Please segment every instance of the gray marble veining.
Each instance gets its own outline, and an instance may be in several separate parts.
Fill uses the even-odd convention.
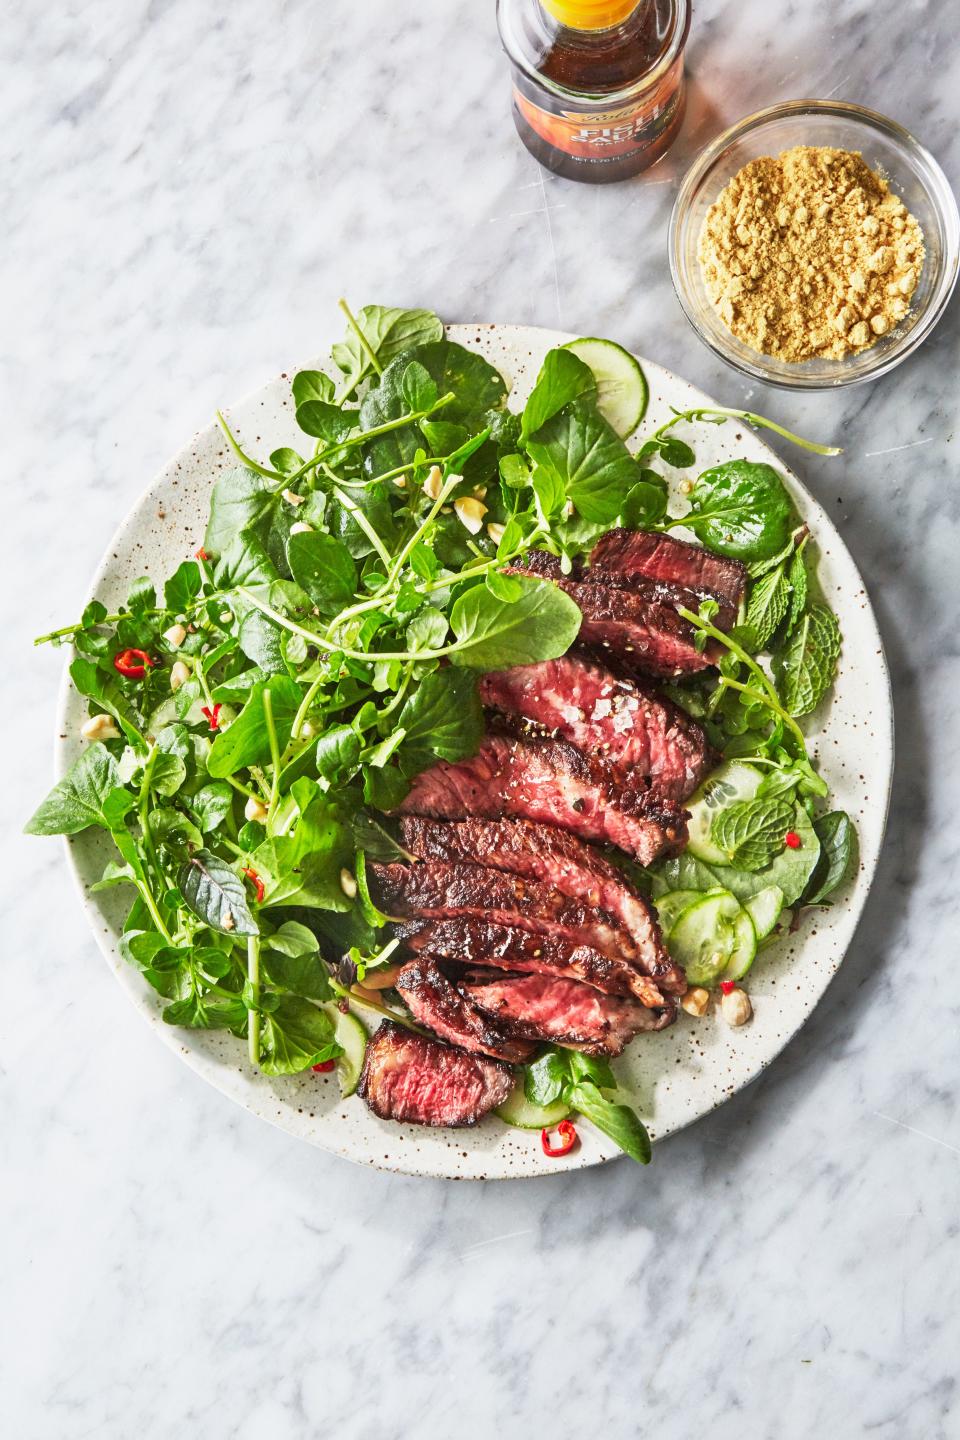
[[[959,305],[912,361],[872,387],[807,399],[750,386],[700,347],[673,300],[664,232],[678,176],[696,149],[742,113],[780,98],[827,94],[865,102],[907,124],[960,181],[955,15],[937,0],[803,6],[784,0],[698,4],[689,48],[690,108],[684,134],[665,163],[641,181],[589,190],[541,172],[515,139],[491,4],[396,0],[213,4],[174,0],[67,0],[52,8],[15,0],[5,11],[0,105],[4,440],[5,981],[0,1016],[2,1163],[0,1405],[10,1434],[38,1440],[147,1436],[257,1437],[605,1434],[724,1440],[806,1440],[810,1435],[945,1440],[957,1435],[959,1149],[956,951],[960,566],[956,442]],[[810,1023],[751,1090],[660,1149],[648,1173],[623,1163],[559,1180],[470,1187],[376,1175],[299,1145],[229,1105],[151,1039],[108,974],[83,923],[58,847],[16,834],[47,781],[59,657],[30,650],[32,635],[71,616],[112,529],[159,464],[214,411],[326,341],[339,296],[431,305],[447,318],[525,321],[615,336],[727,402],[769,411],[805,434],[843,439],[841,461],[789,457],[836,518],[868,582],[894,668],[899,756],[889,837],[869,909],[841,973]]]

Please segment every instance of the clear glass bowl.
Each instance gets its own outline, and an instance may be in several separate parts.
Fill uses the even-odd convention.
[[[832,101],[800,100],[776,105],[746,117],[707,147],[684,178],[670,219],[669,252],[673,283],[686,316],[702,340],[722,358],[747,375],[785,388],[809,390],[861,383],[892,370],[921,344],[942,316],[957,279],[960,226],[956,199],[939,165],[908,131],[889,119],[856,105]],[[789,364],[746,346],[726,328],[706,291],[697,254],[704,217],[726,184],[749,161],[763,155],[775,155],[796,145],[825,146],[860,152],[868,165],[882,174],[922,227],[926,259],[905,320],[868,349],[840,360],[817,359]]]

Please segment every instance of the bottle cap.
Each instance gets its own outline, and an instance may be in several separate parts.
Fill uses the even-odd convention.
[[[583,30],[596,30],[608,28],[620,23],[637,8],[640,0],[540,0],[544,7],[556,20],[566,27]]]

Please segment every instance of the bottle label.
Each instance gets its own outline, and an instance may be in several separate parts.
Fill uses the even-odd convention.
[[[642,101],[607,110],[563,110],[552,112],[542,108],[523,95],[515,85],[513,90],[514,102],[520,114],[538,135],[556,149],[576,158],[601,162],[632,154],[652,144],[668,126],[680,103],[683,60],[679,57],[652,94],[645,96]]]

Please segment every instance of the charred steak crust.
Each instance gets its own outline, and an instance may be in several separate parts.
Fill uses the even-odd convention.
[[[423,863],[417,865],[369,863],[368,876],[373,901],[385,914],[396,917],[450,918],[457,915],[503,918],[503,922],[536,931],[557,933],[577,943],[589,944],[612,958],[636,959],[637,948],[629,934],[612,915],[568,896],[551,885],[481,865],[456,861]]]
[[[562,934],[525,928],[520,916],[486,918],[476,914],[461,914],[447,917],[426,917],[400,925],[395,933],[412,951],[461,964],[556,976],[577,980],[608,994],[632,996],[649,1009],[662,1009],[670,1004],[656,983],[625,958],[612,956]]]
[[[456,983],[458,990],[505,1032],[537,1039],[593,1054],[614,1057],[620,1055],[628,1042],[641,1032],[659,1029],[674,1019],[673,1007],[666,1007],[661,1015],[629,998],[612,997],[577,981],[535,974],[494,976],[482,971],[472,971]]]
[[[403,967],[396,980],[396,985],[414,1019],[435,1032],[439,1037],[472,1053],[479,1053],[510,1063],[523,1063],[531,1058],[535,1047],[529,1039],[523,1039],[518,1031],[510,1032],[503,1030],[489,1012],[474,1005],[468,993],[460,990],[442,973],[429,957],[421,957]]]
[[[358,1092],[371,1111],[381,1119],[435,1127],[461,1127],[475,1124],[481,1117],[505,1102],[513,1087],[514,1079],[511,1070],[500,1062],[474,1055],[419,1034],[385,1020],[367,1045]]]
[[[717,600],[721,608],[718,616],[719,628],[727,628],[735,618],[746,588],[747,568],[739,561],[718,556],[700,546],[658,533],[617,528],[608,532],[597,542],[590,556],[590,574],[627,576],[630,580],[686,590],[700,598],[709,597]]]
[[[601,583],[602,577],[587,573],[578,581],[564,575],[544,577],[542,562],[537,570],[530,566],[531,556],[526,556],[523,565],[508,567],[507,573],[549,578],[576,602],[583,615],[578,638],[581,643],[615,651],[623,663],[632,669],[664,678],[697,672],[710,667],[716,658],[709,646],[703,651],[696,650],[693,626],[678,614],[672,603],[654,599],[634,589]]]
[[[716,762],[702,727],[682,710],[635,679],[622,677],[584,654],[567,654],[557,659],[485,674],[479,684],[484,705],[563,737],[629,785],[640,795],[649,813],[676,811]]]
[[[676,853],[686,841],[686,826],[680,813],[667,824],[623,808],[615,783],[568,742],[560,738],[514,737],[495,731],[486,735],[475,757],[453,764],[441,761],[415,778],[410,792],[399,808],[400,812],[454,819],[476,816],[485,818],[518,817],[562,827],[590,840],[616,845],[647,865],[663,853]]]
[[[423,860],[475,862],[549,884],[566,895],[577,897],[615,916],[635,943],[637,964],[656,981],[660,991],[682,995],[687,987],[682,970],[671,961],[663,943],[654,907],[631,888],[624,873],[572,833],[528,821],[471,819],[453,823],[412,815],[400,821],[401,844]]]

